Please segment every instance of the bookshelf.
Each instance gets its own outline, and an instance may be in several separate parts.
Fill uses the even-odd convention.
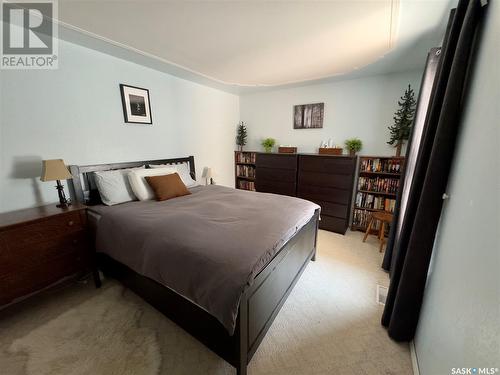
[[[369,221],[372,212],[378,211],[394,213],[396,199],[396,195],[398,190],[404,162],[404,157],[370,156],[359,156],[358,173],[358,177],[356,183],[356,191],[352,217],[351,230],[356,230],[365,231]],[[373,230],[379,230],[380,223],[377,222]]]
[[[255,182],[256,152],[250,151],[235,151],[235,188],[245,190],[255,191]]]

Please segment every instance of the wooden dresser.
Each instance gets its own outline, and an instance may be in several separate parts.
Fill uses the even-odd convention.
[[[257,153],[256,158],[255,187],[256,191],[261,192],[274,193],[283,195],[296,196],[297,182],[297,154],[283,154]]]
[[[321,155],[313,154],[309,155],[300,153],[298,161],[298,173],[297,196],[314,202],[321,206],[321,220],[319,226],[322,229],[344,234],[348,227],[353,188],[356,166],[356,157]]]
[[[255,191],[285,195],[295,196],[312,201],[321,206],[321,215],[320,228],[339,233],[344,234],[348,228],[356,166],[356,157],[312,154],[289,154],[261,153],[255,152]]]
[[[90,269],[92,254],[87,230],[86,207],[78,204],[73,205],[66,209],[57,208],[55,204],[46,206],[0,214],[0,306],[8,304],[47,287],[68,277],[80,274]]]

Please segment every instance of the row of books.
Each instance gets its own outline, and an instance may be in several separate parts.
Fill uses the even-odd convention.
[[[255,183],[252,181],[239,180],[238,183],[238,187],[239,189],[255,191]]]
[[[236,153],[236,163],[253,163],[254,165],[256,158],[256,154],[252,152],[240,152]]]
[[[381,192],[395,194],[397,193],[399,185],[399,179],[391,178],[387,178],[377,177],[373,178],[360,176],[358,182],[358,190],[366,190],[376,192]]]
[[[237,175],[237,176],[242,177],[255,178],[255,168],[254,166],[246,165],[237,165],[236,171]]]
[[[370,211],[365,210],[355,209],[353,213],[352,225],[357,227],[366,228],[369,222],[372,212]],[[372,229],[377,230],[379,230],[381,225],[380,221],[376,220],[372,225]]]
[[[377,172],[396,173],[400,173],[403,159],[383,159],[375,158],[373,159],[362,159],[360,167],[360,172]]]
[[[380,210],[384,210],[392,213],[394,211],[396,200],[394,199],[386,198],[367,193],[362,192],[358,192],[356,197],[355,206],[359,208],[363,208]]]

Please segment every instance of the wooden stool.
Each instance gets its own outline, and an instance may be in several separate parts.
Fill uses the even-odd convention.
[[[374,212],[371,216],[370,220],[365,233],[363,240],[364,243],[370,233],[372,226],[375,220],[381,221],[381,227],[379,232],[378,237],[380,241],[380,245],[379,252],[382,252],[383,246],[385,243],[385,227],[386,223],[389,224],[392,222],[393,214],[386,212]]]

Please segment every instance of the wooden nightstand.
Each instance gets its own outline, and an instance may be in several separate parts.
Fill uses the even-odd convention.
[[[82,275],[92,269],[97,286],[96,270],[93,266],[94,255],[93,249],[90,245],[87,223],[86,209],[85,205],[75,204],[66,209],[57,208],[55,204],[0,214],[0,306],[12,303],[54,284],[72,277]]]

